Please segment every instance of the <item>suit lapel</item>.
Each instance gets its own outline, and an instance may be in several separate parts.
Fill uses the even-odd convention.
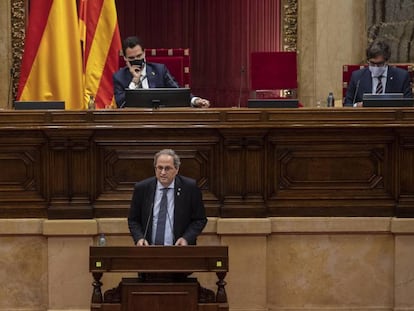
[[[154,69],[151,65],[147,63],[147,69],[146,67],[147,72],[147,76],[149,87],[150,88],[155,88],[156,86],[156,80],[157,74]]]
[[[367,68],[365,68],[366,71],[362,73],[361,77],[364,79],[361,79],[361,84],[364,83],[362,84],[364,85],[360,87],[361,96],[361,100],[363,98],[363,94],[366,93],[372,93],[372,78],[370,70]]]
[[[394,90],[394,87],[395,73],[392,67],[389,66],[388,69],[386,85],[385,89],[385,93],[391,93],[391,90]]]
[[[181,221],[182,217],[180,214],[183,212],[183,200],[184,194],[182,193],[183,189],[181,178],[177,177],[175,178],[174,199],[174,234],[177,239],[178,230],[181,226],[180,219]]]
[[[174,199],[174,216],[176,216],[177,208],[177,206],[181,206],[182,204],[182,184],[181,179],[176,177],[175,180]]]
[[[145,222],[148,222],[148,232],[147,236],[151,239],[152,233],[152,223],[154,208],[154,201],[156,188],[157,180],[154,176],[154,178],[152,181],[149,186],[148,191],[147,199],[145,203],[145,208],[147,212],[148,217]]]

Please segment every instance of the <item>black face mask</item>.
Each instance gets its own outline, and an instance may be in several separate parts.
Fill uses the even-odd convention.
[[[145,64],[145,59],[137,59],[135,60],[129,61],[130,65],[133,66],[139,66],[137,67],[142,68]]]

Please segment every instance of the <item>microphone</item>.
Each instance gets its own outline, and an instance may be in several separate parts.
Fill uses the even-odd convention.
[[[169,84],[173,86],[171,87],[178,88],[179,88],[179,86],[177,82],[175,80],[171,75],[167,69],[166,74],[166,76]]]
[[[240,72],[240,84],[239,91],[238,108],[242,107],[241,106],[242,89],[243,83],[243,75],[245,71],[245,69],[242,65]]]
[[[370,70],[366,69],[358,80],[357,83],[357,84],[354,95],[352,103],[352,107],[354,107],[356,101],[356,97],[359,90],[361,80],[366,73],[366,72]]]
[[[14,73],[14,68],[11,68],[10,71],[10,78],[8,94],[8,107],[10,107],[10,102],[12,98],[13,81]],[[14,106],[14,102],[13,100],[13,104]]]
[[[360,81],[360,78],[357,82],[357,84],[353,99],[352,103],[352,107],[354,107],[356,99],[357,94],[359,89],[361,79]]]
[[[154,203],[152,202],[150,210],[150,213],[147,220],[145,229],[144,234],[144,240],[146,240],[146,234],[147,236],[150,221],[151,219],[152,221],[154,208]],[[151,244],[150,242],[149,244]]]

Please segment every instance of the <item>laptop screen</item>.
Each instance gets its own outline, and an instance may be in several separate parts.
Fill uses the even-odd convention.
[[[65,102],[63,101],[14,101],[14,109],[17,110],[49,110],[51,109],[56,110],[60,110],[65,109]]]

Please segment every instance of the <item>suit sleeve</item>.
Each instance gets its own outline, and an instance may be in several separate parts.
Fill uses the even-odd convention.
[[[162,65],[162,71],[163,81],[164,87],[169,88],[180,88],[179,84],[177,82],[173,76],[171,74],[168,69],[165,65]]]
[[[202,194],[200,189],[194,184],[192,188],[191,205],[192,206],[191,211],[191,220],[184,233],[182,236],[190,245],[195,245],[198,235],[200,235],[205,226],[207,222],[207,218],[206,218],[204,205],[202,199]]]
[[[355,94],[357,90],[357,82],[356,82],[358,79],[356,77],[357,72],[355,71],[354,71],[351,76],[351,78],[347,89],[345,98],[343,106],[348,107],[353,107],[355,97],[355,102],[361,101],[360,100],[356,95],[358,94]]]
[[[143,221],[142,216],[142,197],[140,189],[135,185],[128,217],[128,226],[135,245],[140,239],[144,238],[144,232],[145,230],[142,225]]]
[[[128,87],[124,85],[120,78],[120,71],[119,71],[113,75],[113,79],[114,95],[116,103],[118,108],[123,106],[123,105],[125,101],[125,88]]]
[[[411,79],[409,74],[408,71],[405,71],[404,76],[402,87],[402,90],[404,94],[404,97],[408,98],[412,98],[413,96],[412,92]]]

